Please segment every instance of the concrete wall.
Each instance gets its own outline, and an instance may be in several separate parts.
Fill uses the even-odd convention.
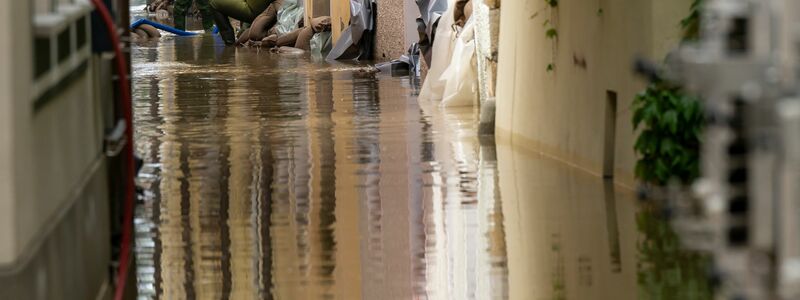
[[[32,187],[27,184],[33,175],[29,167],[30,159],[28,152],[30,148],[30,116],[33,110],[28,101],[31,73],[31,42],[27,38],[20,42],[17,37],[31,37],[30,26],[20,26],[16,24],[29,24],[30,6],[27,1],[5,1],[0,4],[0,44],[4,45],[0,50],[0,82],[0,266],[14,262],[24,241],[18,240],[19,234],[15,225],[20,219],[27,216],[18,214],[18,204],[32,200]]]
[[[472,3],[474,13],[472,17],[476,19],[476,27],[475,31],[476,39],[476,56],[480,98],[481,104],[488,100],[493,100],[495,96],[495,92],[497,72],[497,62],[500,15],[501,10],[499,1],[489,0],[474,0]]]
[[[665,1],[653,0],[601,0],[589,2],[559,2],[559,7],[551,11],[544,1],[505,1],[501,10],[498,74],[496,132],[498,139],[554,157],[598,175],[603,173],[607,100],[607,92],[612,91],[617,94],[614,141],[612,170],[616,181],[628,186],[634,186],[633,168],[635,163],[633,144],[635,136],[632,128],[630,107],[633,97],[644,88],[645,83],[630,72],[633,59],[638,53],[660,61],[667,49],[676,45],[680,33],[679,20],[689,13],[690,0]],[[559,33],[556,41],[546,38],[544,23],[549,18]],[[554,65],[554,71],[546,71],[549,63]]]
[[[398,58],[405,53],[411,44],[418,41],[418,36],[416,33],[416,19],[419,15],[419,11],[414,1],[402,0],[377,0],[377,7],[376,33],[375,46],[375,61],[387,61]]]

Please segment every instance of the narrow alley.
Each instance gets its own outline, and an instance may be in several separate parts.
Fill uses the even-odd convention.
[[[365,73],[362,66],[314,61],[306,55],[262,53],[257,50],[226,48],[208,36],[197,38],[164,37],[156,42],[143,42],[132,52],[137,149],[146,162],[138,180],[147,188],[136,217],[136,258],[141,297],[167,299],[197,298],[204,299],[555,299],[636,299],[637,289],[651,289],[658,294],[679,296],[705,292],[702,260],[689,260],[687,265],[673,265],[675,261],[687,261],[687,255],[670,247],[663,222],[638,209],[633,192],[552,159],[502,144],[496,147],[492,137],[479,137],[477,115],[473,108],[443,108],[416,98],[420,84],[410,79]],[[695,290],[679,291],[676,287],[695,284]],[[663,276],[678,276],[673,280],[658,279]]]
[[[195,299],[270,300],[800,300],[800,47],[800,1],[779,0],[65,0],[0,1],[0,300],[191,300]]]

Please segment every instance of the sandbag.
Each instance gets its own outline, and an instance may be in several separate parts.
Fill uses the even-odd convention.
[[[278,20],[278,12],[280,8],[283,4],[283,0],[276,0],[268,6],[266,10],[259,15],[253,22],[249,29],[247,37],[249,40],[256,41],[261,40],[265,37],[269,35],[269,30],[277,24]]]
[[[307,26],[300,30],[295,43],[294,47],[306,51],[310,51],[310,43],[314,33],[313,27]]]
[[[148,37],[151,38],[156,38],[161,37],[160,31],[151,25],[147,24],[143,24],[136,28],[138,29],[136,30],[140,29],[146,32]]]
[[[275,46],[280,47],[289,46],[293,46],[295,45],[299,35],[303,28],[298,28],[287,33],[279,36],[276,35],[276,37]]]

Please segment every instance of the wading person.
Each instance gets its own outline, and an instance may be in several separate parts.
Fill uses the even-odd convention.
[[[234,29],[228,18],[231,17],[245,23],[251,23],[275,0],[212,0],[210,2],[214,12],[214,21],[224,42],[228,45],[233,45],[236,41]]]
[[[191,6],[193,0],[175,0],[173,8],[174,23],[176,28],[182,30],[186,30],[186,21],[187,13]],[[211,32],[214,22],[214,15],[209,0],[194,0],[198,9],[201,13],[203,27],[206,32]]]

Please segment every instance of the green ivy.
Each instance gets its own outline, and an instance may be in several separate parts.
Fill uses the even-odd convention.
[[[691,5],[689,15],[685,18],[681,20],[681,26],[683,30],[683,41],[690,41],[697,40],[699,37],[700,26],[701,10],[704,0],[695,0]]]
[[[651,183],[662,185],[675,178],[683,182],[689,182],[697,178],[699,174],[699,161],[700,133],[702,128],[704,117],[700,102],[694,97],[684,94],[680,88],[657,82],[651,84],[645,91],[637,95],[633,103],[634,112],[632,121],[635,129],[643,128],[635,143],[634,150],[641,156],[635,167],[635,173],[638,178]]]
[[[558,31],[555,25],[551,20],[553,14],[557,12],[558,0],[544,0],[547,6],[542,10],[549,9],[550,14],[550,18],[544,20],[542,25],[545,29],[545,36],[552,41],[554,48],[557,42],[558,36]],[[554,71],[555,67],[555,57],[553,57],[553,61],[547,65],[546,70],[549,73]],[[534,17],[539,15],[538,11],[534,16]],[[552,55],[555,56],[555,54]]]
[[[636,129],[642,126],[642,131],[636,140],[634,148],[639,157],[635,167],[635,175],[640,179],[652,184],[663,185],[674,178],[685,184],[694,181],[699,175],[700,133],[704,125],[704,116],[699,99],[688,95],[678,87],[661,82],[654,82],[649,85],[645,91],[637,95],[633,103],[633,124]],[[690,41],[697,38],[699,33],[701,10],[703,0],[695,0],[691,6],[689,15],[680,22],[684,32],[683,41]]]
[[[555,28],[551,28],[547,30],[546,33],[545,33],[548,38],[552,39],[556,38],[558,34],[557,35],[557,30]]]

